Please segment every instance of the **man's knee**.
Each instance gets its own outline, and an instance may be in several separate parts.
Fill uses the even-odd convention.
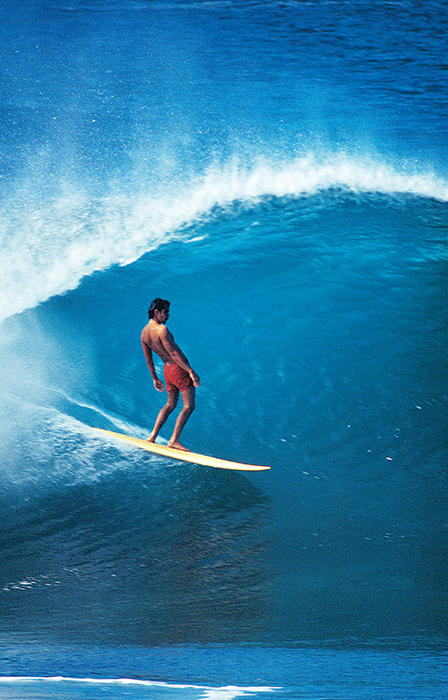
[[[178,395],[176,395],[174,391],[173,393],[169,393],[167,402],[165,408],[170,414],[176,408],[178,401]]]
[[[195,398],[194,393],[190,393],[188,392],[182,396],[183,400],[183,409],[184,411],[189,413],[190,414],[194,411],[195,407]]]
[[[183,411],[189,415],[194,411],[195,407],[195,403],[194,401],[192,402],[188,402],[184,403],[183,410]]]

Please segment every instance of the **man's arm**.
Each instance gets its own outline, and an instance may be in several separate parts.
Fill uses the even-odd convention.
[[[173,336],[165,325],[160,336],[163,345],[166,351],[172,359],[174,363],[184,369],[190,376],[195,387],[200,387],[200,378],[191,367],[185,355],[175,342]]]
[[[143,339],[141,341],[143,350],[149,370],[153,379],[154,385],[157,390],[161,392],[164,390],[164,385],[162,381],[158,377],[155,368],[153,360],[153,354],[151,349],[146,343]]]

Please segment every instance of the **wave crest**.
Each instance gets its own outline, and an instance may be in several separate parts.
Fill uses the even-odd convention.
[[[257,200],[265,196],[286,197],[311,196],[317,192],[336,188],[361,194],[371,192],[389,195],[403,194],[448,201],[448,183],[430,172],[407,172],[404,166],[401,171],[379,161],[367,162],[341,155],[319,160],[312,155],[278,163],[260,159],[248,166],[236,160],[223,165],[214,165],[201,175],[167,186],[165,192],[141,191],[134,195],[124,194],[116,189],[105,196],[91,198],[82,188],[64,183],[57,196],[51,196],[46,188],[30,197],[30,182],[16,190],[5,204],[0,221],[2,277],[0,299],[0,320],[34,306],[53,296],[75,288],[83,277],[116,264],[125,266],[145,253],[171,241],[186,238],[185,226],[207,217],[217,207],[225,207],[235,201],[244,201],[255,205]]]

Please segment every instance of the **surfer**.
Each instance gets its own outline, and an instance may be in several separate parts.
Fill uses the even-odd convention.
[[[189,451],[179,441],[180,435],[187,421],[195,407],[195,388],[200,386],[200,378],[191,367],[185,355],[174,341],[173,335],[166,326],[169,316],[170,302],[157,297],[151,304],[148,313],[149,321],[141,333],[142,348],[156,389],[161,392],[164,390],[164,383],[158,378],[153,361],[153,351],[164,361],[164,376],[168,394],[167,404],[160,410],[152,431],[147,441],[154,442],[160,430],[177,405],[180,391],[183,401],[183,407],[177,418],[172,435],[168,443],[169,447]]]

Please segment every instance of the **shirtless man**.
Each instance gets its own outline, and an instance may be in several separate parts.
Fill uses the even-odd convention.
[[[188,451],[179,441],[180,435],[187,421],[195,407],[195,388],[200,386],[200,379],[190,366],[186,357],[174,341],[173,336],[165,325],[169,317],[170,302],[157,298],[152,302],[148,312],[149,322],[142,331],[141,336],[142,347],[156,390],[163,392],[164,384],[158,377],[155,370],[153,359],[153,351],[164,361],[164,374],[168,395],[167,403],[159,413],[152,431],[147,440],[154,443],[161,428],[176,407],[180,391],[183,401],[183,408],[179,414],[175,424],[173,433],[167,445],[177,449]]]

